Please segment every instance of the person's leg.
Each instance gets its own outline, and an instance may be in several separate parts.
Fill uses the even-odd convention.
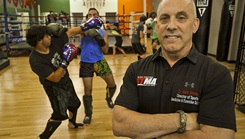
[[[134,49],[135,53],[139,54],[138,55],[138,60],[142,59],[146,57],[146,53],[145,55],[146,51],[146,50],[145,46],[144,46],[139,43],[132,43],[132,45]]]
[[[116,53],[116,48],[118,47],[114,46],[113,47],[113,54],[112,59],[115,59]]]
[[[65,92],[68,91],[63,88],[55,86],[51,86],[53,87],[44,87],[46,93],[49,99],[53,112],[50,119],[48,121],[45,130],[38,136],[42,139],[48,139],[55,131],[59,126],[61,124],[62,120],[64,120],[68,119],[67,111],[68,105],[68,93]]]
[[[105,81],[107,85],[106,90],[106,98],[105,98],[107,102],[107,104],[109,108],[113,108],[114,107],[114,103],[113,103],[112,99],[115,93],[116,89],[116,85],[112,74],[108,76],[101,76],[101,78]]]
[[[135,44],[137,45],[138,51],[139,57],[138,55],[138,60],[142,59],[146,57],[146,49],[145,45],[143,45],[140,43]]]
[[[92,89],[93,81],[93,77],[86,77],[82,78],[84,86],[84,95],[87,96],[91,96],[92,94]]]
[[[85,78],[83,78],[84,87],[84,91],[85,93],[83,97],[83,102],[84,106],[85,116],[83,122],[83,123],[87,125],[91,123],[92,117],[92,108],[93,110],[92,101],[93,101],[92,98],[92,86],[93,78],[89,77]]]
[[[157,39],[152,39],[152,50],[153,54],[157,51],[157,47],[159,43],[158,39],[156,38]]]
[[[125,56],[123,57],[126,57],[126,53],[125,52],[122,48],[122,46],[123,40],[118,40],[116,44],[115,45],[120,52]]]
[[[68,92],[66,93],[69,93],[69,103],[68,107],[69,113],[69,118],[68,127],[71,128],[82,128],[85,126],[81,123],[77,123],[76,121],[77,115],[77,111],[81,104],[81,102],[76,93],[75,89],[71,80],[70,81],[70,82],[66,84],[69,84]]]
[[[94,68],[94,64],[82,62],[80,64],[80,71],[79,76],[82,77],[83,82],[84,86],[84,93],[83,100],[85,116],[83,122],[83,123],[87,125],[91,123],[92,113],[92,91]]]
[[[95,71],[97,75],[98,76],[99,76],[105,81],[107,85],[106,90],[106,98],[107,104],[109,108],[113,108],[114,106],[113,101],[112,103],[112,98],[116,90],[116,86],[114,78],[112,74],[112,72],[106,60],[104,58],[100,61],[95,63],[96,67],[97,67]]]
[[[115,81],[113,75],[113,74],[108,75],[110,76],[99,76],[106,82],[107,86],[107,87],[112,88],[114,88],[116,86]]]
[[[125,58],[127,56],[124,50],[120,47],[118,47],[118,49],[124,56]]]
[[[72,110],[74,111],[69,111],[69,118],[68,127],[71,128],[84,128],[84,124],[82,123],[78,123],[76,122],[77,114],[77,110]]]
[[[62,122],[60,121],[55,120],[51,119],[48,120],[45,130],[42,132],[43,133],[39,135],[40,139],[49,139],[50,137],[54,132],[60,125]]]

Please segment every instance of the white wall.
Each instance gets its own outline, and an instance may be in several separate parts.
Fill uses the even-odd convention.
[[[96,6],[90,7],[92,6],[83,6],[83,0],[70,0],[70,13],[83,13],[84,17],[87,13],[89,8],[96,8],[99,12],[100,16],[105,16],[105,13],[108,12],[114,12],[118,13],[118,1],[116,0],[107,0],[105,1],[105,5],[101,7]],[[85,1],[86,3],[86,0]]]

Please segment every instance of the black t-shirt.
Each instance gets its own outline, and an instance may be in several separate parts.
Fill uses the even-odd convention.
[[[60,63],[64,45],[68,42],[68,37],[66,33],[64,33],[60,38],[54,37],[51,38],[51,44],[49,48],[49,54],[42,54],[37,52],[33,49],[29,57],[29,63],[33,72],[37,74],[41,83],[44,87],[49,86],[56,86],[61,85],[68,81],[69,77],[69,75],[68,70],[66,70],[64,75],[61,79],[60,82],[56,83],[45,79],[50,75],[50,74],[58,69],[59,66],[60,68]]]
[[[144,32],[144,24],[141,22],[137,23],[136,23],[133,29],[131,43],[140,43],[140,31]]]
[[[174,113],[178,110],[183,110],[188,113],[191,112],[198,112],[198,117],[197,122],[202,124],[232,129],[232,130],[236,130],[235,114],[234,110],[232,78],[228,69],[212,59],[197,52],[196,48],[193,46],[190,52],[185,58],[180,59],[173,67],[170,67],[166,60],[160,56],[161,48],[154,54],[142,60],[132,63],[128,68],[123,79],[123,83],[118,96],[115,102],[116,105],[120,105],[129,109],[143,113],[155,114],[160,113]]]
[[[120,36],[116,36],[115,34],[115,38],[117,42],[118,42],[122,41],[122,37]],[[120,29],[116,29],[116,31],[120,34],[121,34],[121,30]]]

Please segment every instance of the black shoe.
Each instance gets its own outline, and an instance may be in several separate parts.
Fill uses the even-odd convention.
[[[113,107],[114,109],[114,103],[113,105],[112,99],[108,98],[106,98],[107,103],[108,107],[112,109]]]
[[[85,125],[89,125],[91,122],[92,116],[89,116],[85,115],[83,122]]]

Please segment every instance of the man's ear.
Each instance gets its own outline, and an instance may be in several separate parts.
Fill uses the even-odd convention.
[[[193,34],[195,34],[196,33],[198,29],[200,24],[200,20],[197,18],[196,18],[193,25]]]

